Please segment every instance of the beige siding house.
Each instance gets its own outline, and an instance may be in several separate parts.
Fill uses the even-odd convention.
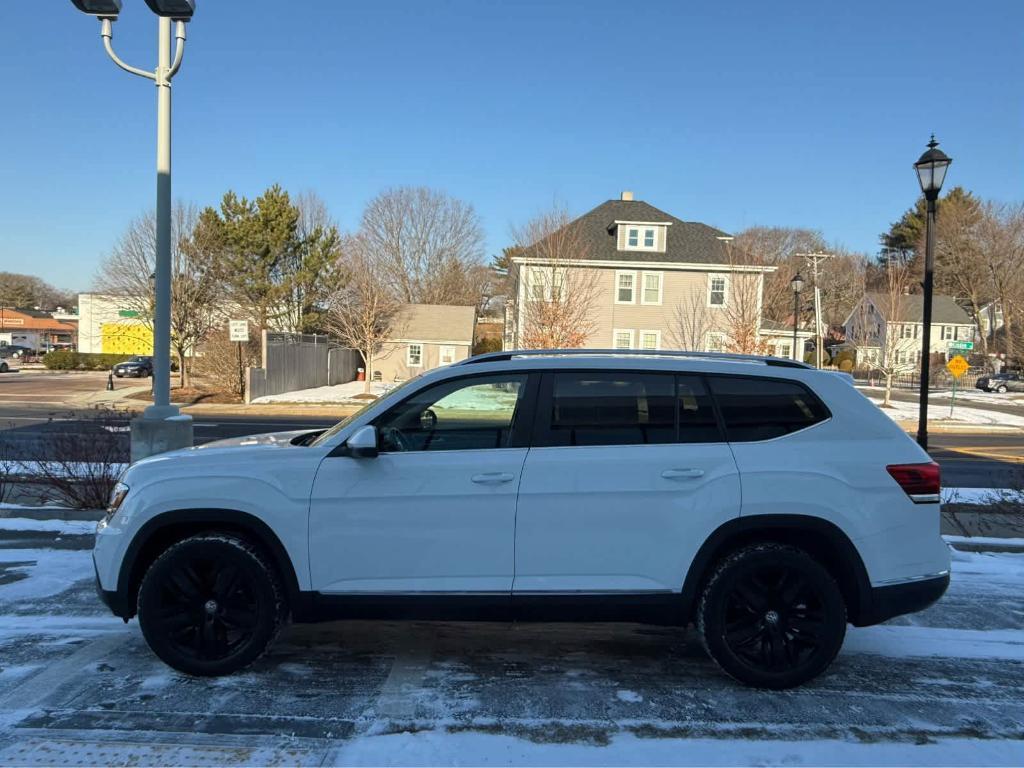
[[[475,308],[471,306],[457,306],[413,304],[403,306],[392,326],[392,336],[371,363],[370,380],[388,382],[403,381],[428,370],[459,361],[470,357],[475,331]]]
[[[536,336],[530,327],[542,313],[534,312],[535,302],[570,301],[569,294],[584,284],[592,294],[584,324],[589,332],[582,346],[589,348],[648,349],[679,349],[701,351],[726,351],[740,345],[761,345],[761,302],[764,274],[776,268],[759,265],[733,248],[731,235],[701,223],[683,221],[641,201],[633,201],[631,193],[623,193],[621,200],[606,201],[567,226],[576,228],[573,255],[555,258],[542,245],[513,257],[510,273],[514,290],[507,309],[505,346],[510,349],[528,346],[525,341]]]

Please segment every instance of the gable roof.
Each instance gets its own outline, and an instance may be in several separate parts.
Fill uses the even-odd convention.
[[[432,342],[451,342],[470,345],[473,343],[476,309],[472,306],[430,305],[425,304],[408,304],[401,307],[392,326],[393,340],[402,340]]]
[[[730,260],[726,245],[718,238],[731,237],[727,233],[699,222],[686,222],[642,201],[608,200],[570,223],[580,228],[580,237],[585,247],[584,260],[595,261],[699,263],[706,264],[728,264]],[[666,252],[618,250],[615,221],[623,221],[667,224]],[[524,256],[530,256],[528,248]]]
[[[40,331],[73,332],[77,326],[56,320],[48,313],[35,310],[29,310],[4,308],[0,316],[0,331]]]
[[[943,295],[933,295],[932,320],[933,324],[974,324],[968,315],[955,301],[952,297]],[[917,323],[923,323],[923,294],[912,294],[900,296],[898,322]],[[875,292],[866,294],[867,297],[885,319],[889,320],[886,314],[891,304],[891,297],[887,294]]]

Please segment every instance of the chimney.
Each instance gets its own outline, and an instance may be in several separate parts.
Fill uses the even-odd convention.
[[[628,190],[623,190],[620,197],[621,201],[634,201],[634,196],[633,192]]]

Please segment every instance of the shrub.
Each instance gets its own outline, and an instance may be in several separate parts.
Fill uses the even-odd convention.
[[[472,355],[477,355],[492,352],[501,351],[502,347],[502,342],[500,338],[494,337],[486,337],[478,340],[473,346],[472,351]]]
[[[43,360],[45,367],[52,370],[108,370],[116,364],[130,359],[133,355],[98,353],[85,353],[68,350],[57,350],[44,355]]]
[[[854,361],[848,358],[844,358],[839,361],[838,366],[839,370],[845,372],[852,372],[854,367]]]
[[[237,342],[230,342],[227,330],[212,332],[200,348],[200,354],[195,357],[193,367],[196,374],[208,380],[217,391],[240,395],[244,395],[241,386]],[[242,368],[260,367],[262,355],[261,340],[257,337],[242,345]]]

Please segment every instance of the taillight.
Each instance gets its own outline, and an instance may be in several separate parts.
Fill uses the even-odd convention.
[[[940,501],[941,484],[940,479],[940,468],[938,464],[933,462],[926,463],[889,465],[885,468],[914,503],[935,503]]]

